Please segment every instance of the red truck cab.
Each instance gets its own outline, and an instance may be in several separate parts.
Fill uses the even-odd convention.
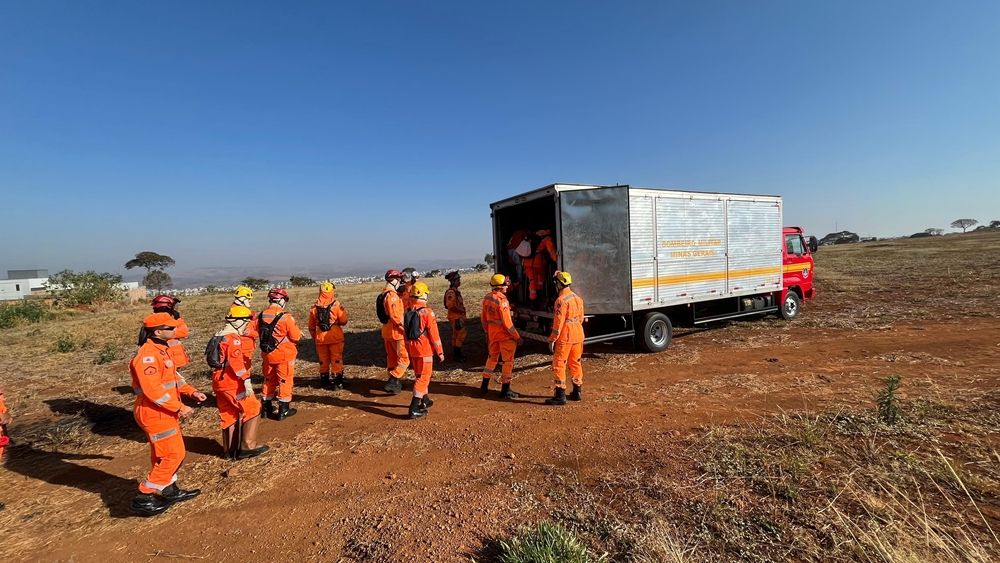
[[[783,250],[783,283],[781,299],[781,316],[787,320],[791,320],[799,314],[802,302],[813,299],[815,295],[814,283],[814,262],[812,254],[816,248],[815,237],[805,237],[801,227],[783,227],[783,234],[784,243]]]

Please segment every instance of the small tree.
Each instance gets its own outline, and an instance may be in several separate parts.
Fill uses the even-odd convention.
[[[172,287],[173,285],[171,276],[162,270],[155,269],[148,272],[146,276],[143,279],[143,283],[146,287],[155,291],[159,291],[166,288]]]
[[[289,280],[292,287],[304,287],[309,286],[316,285],[317,281],[307,276],[297,275],[292,275]]]
[[[271,282],[267,279],[253,277],[249,277],[244,279],[239,284],[244,285],[254,290],[260,290],[267,289]]]
[[[496,259],[495,261],[495,256],[493,253],[489,253],[484,256],[484,262],[492,269],[495,265]]]
[[[155,269],[163,270],[176,264],[174,259],[166,255],[162,255],[151,251],[144,251],[136,254],[134,258],[125,263],[126,269],[132,269],[137,267],[146,269],[148,273]]]
[[[924,232],[933,236],[938,236],[943,234],[944,230],[939,228],[927,228]]]
[[[115,274],[90,271],[76,273],[71,270],[64,270],[48,277],[47,287],[60,303],[68,306],[87,305],[96,305],[119,301],[124,298],[125,292],[121,285],[122,281],[122,276]]]
[[[968,228],[978,224],[978,220],[974,219],[958,219],[949,224],[953,228],[961,228],[964,234]]]
[[[487,269],[487,265],[482,263],[475,265],[474,269],[479,272],[485,271]]]

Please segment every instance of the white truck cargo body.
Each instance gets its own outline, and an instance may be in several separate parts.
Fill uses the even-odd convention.
[[[672,305],[781,290],[782,279],[782,213],[780,197],[686,192],[631,188],[628,193],[631,254],[632,310],[652,309]]]

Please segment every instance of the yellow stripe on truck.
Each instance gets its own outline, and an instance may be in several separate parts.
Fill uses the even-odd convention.
[[[799,262],[801,263],[788,264],[784,266],[783,271],[785,273],[799,271],[810,268],[810,262]]]
[[[673,275],[656,278],[646,278],[634,279],[632,283],[633,288],[639,288],[652,287],[657,284],[661,285],[672,285],[723,280],[728,276],[726,271],[711,272]],[[782,267],[766,267],[741,270],[733,270],[728,273],[730,279],[762,276],[782,273]]]

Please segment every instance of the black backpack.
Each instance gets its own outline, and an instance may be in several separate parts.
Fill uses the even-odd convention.
[[[263,314],[258,315],[258,329],[260,338],[259,345],[262,352],[269,353],[274,351],[278,347],[278,342],[274,335],[274,331],[275,327],[285,312],[281,312],[269,323],[265,323],[262,318]]]
[[[227,363],[227,359],[223,358],[221,354],[220,345],[224,338],[224,336],[213,336],[209,341],[205,350],[205,359],[208,366],[214,369],[224,369]]]
[[[418,313],[426,307],[422,307],[418,309],[409,309],[404,312],[404,335],[406,340],[418,340],[426,330],[421,328],[421,315]]]
[[[333,324],[331,318],[331,313],[332,307],[336,304],[336,300],[334,302],[324,307],[316,306],[316,317],[320,330],[325,332],[331,330]]]
[[[390,318],[387,311],[385,302],[388,292],[382,292],[376,299],[376,305],[375,307],[378,320],[383,324],[389,323]]]

